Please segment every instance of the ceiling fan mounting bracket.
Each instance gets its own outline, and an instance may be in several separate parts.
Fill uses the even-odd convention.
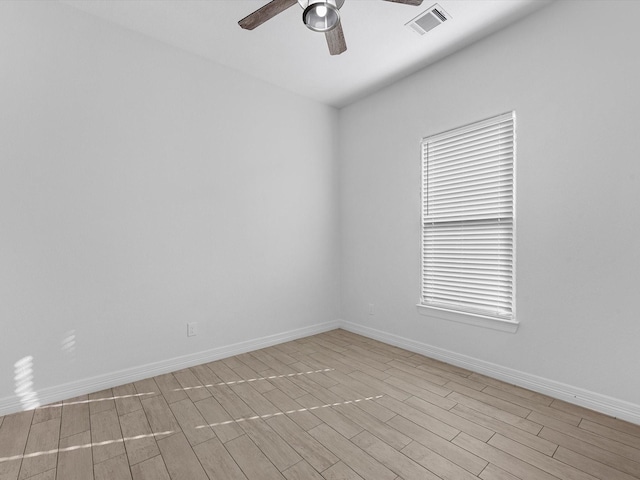
[[[297,1],[302,8],[305,9],[310,5],[316,3],[324,3],[326,2],[334,4],[337,9],[339,9],[344,5],[345,1],[346,0],[297,0]]]

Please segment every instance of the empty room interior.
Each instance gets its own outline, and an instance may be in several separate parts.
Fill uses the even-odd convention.
[[[640,480],[640,148],[640,1],[558,0],[112,0],[0,0],[0,480],[340,480],[549,480]]]

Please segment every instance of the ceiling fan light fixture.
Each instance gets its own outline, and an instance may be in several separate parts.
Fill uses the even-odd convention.
[[[310,3],[305,9],[303,13],[303,23],[310,29],[317,32],[327,32],[333,29],[339,24],[340,16],[338,7],[332,1],[320,1],[318,2]]]

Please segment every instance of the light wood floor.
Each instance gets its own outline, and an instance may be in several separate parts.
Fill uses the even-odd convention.
[[[22,413],[0,417],[0,480],[90,480],[165,480],[236,479],[341,480],[358,479],[377,480],[446,479],[523,480],[640,479],[640,427],[341,330],[334,331],[137,382]]]

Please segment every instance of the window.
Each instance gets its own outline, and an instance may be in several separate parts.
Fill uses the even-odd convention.
[[[514,324],[514,205],[515,113],[510,113],[426,138],[422,141],[422,287],[421,306]]]

